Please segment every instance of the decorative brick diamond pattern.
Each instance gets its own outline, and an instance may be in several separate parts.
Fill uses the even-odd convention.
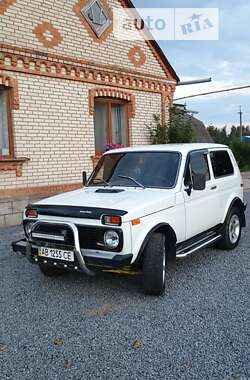
[[[0,15],[4,14],[4,13],[10,6],[16,2],[16,0],[4,0],[0,1]]]
[[[62,41],[62,37],[60,33],[50,22],[45,22],[45,21],[35,27],[33,31],[39,41],[44,47],[49,48],[54,48],[58,46]]]
[[[146,56],[142,49],[140,47],[136,46],[132,47],[134,48],[131,48],[128,54],[128,57],[130,61],[135,67],[139,67],[143,66],[146,62]]]

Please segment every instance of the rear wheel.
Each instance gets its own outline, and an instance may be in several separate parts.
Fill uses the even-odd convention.
[[[237,247],[239,243],[241,236],[242,229],[241,214],[238,208],[234,207],[229,211],[222,230],[222,238],[218,243],[218,247],[222,249],[229,250],[231,250]]]
[[[144,294],[153,295],[159,296],[163,294],[165,289],[166,273],[166,258],[165,239],[165,235],[160,233],[154,233],[150,239],[145,249],[143,257],[143,288]]]
[[[66,272],[64,270],[59,268],[50,266],[41,262],[40,264],[39,262],[39,267],[41,271],[45,276],[52,277],[57,277],[61,275]]]

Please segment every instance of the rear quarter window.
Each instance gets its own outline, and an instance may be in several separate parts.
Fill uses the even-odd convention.
[[[214,175],[215,178],[218,178],[227,176],[232,175],[234,174],[234,170],[232,162],[230,157],[228,151],[212,151],[214,152],[210,152],[211,161]]]

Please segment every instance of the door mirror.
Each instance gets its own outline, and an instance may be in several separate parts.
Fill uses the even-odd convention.
[[[83,171],[82,174],[82,181],[83,187],[86,185],[87,181],[87,175],[86,171]]]
[[[206,174],[202,173],[197,173],[192,175],[193,186],[193,190],[196,190],[200,191],[205,190],[206,186]]]

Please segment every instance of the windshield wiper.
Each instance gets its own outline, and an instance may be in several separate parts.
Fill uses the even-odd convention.
[[[133,182],[140,187],[144,189],[145,189],[145,186],[143,185],[138,181],[133,178],[133,177],[121,175],[118,175],[119,178],[127,179]]]

